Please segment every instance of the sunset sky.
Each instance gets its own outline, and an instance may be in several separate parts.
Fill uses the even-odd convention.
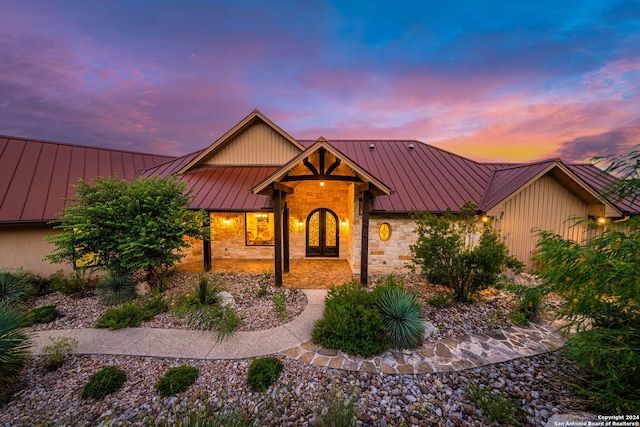
[[[531,161],[555,157],[578,162],[596,155],[627,153],[640,142],[640,0],[495,0],[340,1],[336,0],[228,1],[62,1],[2,0],[0,4],[0,134],[171,155],[185,154],[207,146],[256,108],[296,139],[416,139],[479,161]]]

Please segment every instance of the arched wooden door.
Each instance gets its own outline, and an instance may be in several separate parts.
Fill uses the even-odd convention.
[[[320,208],[311,212],[307,218],[306,225],[306,257],[339,257],[339,233],[338,220],[336,214],[331,210],[324,208]]]

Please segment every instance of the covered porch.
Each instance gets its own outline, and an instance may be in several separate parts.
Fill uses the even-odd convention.
[[[347,260],[334,258],[328,259],[322,258],[314,259],[291,259],[289,272],[283,274],[283,286],[287,288],[308,289],[325,289],[345,283],[355,277],[352,272]],[[234,273],[263,274],[268,272],[274,274],[274,261],[269,259],[233,259],[213,258],[211,262],[211,271],[218,273]],[[203,264],[199,262],[180,264],[177,271],[203,272]]]

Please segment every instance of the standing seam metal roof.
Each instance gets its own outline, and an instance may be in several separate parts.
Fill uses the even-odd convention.
[[[80,178],[89,181],[99,176],[107,177],[116,175],[121,178],[128,179],[134,177],[143,170],[172,159],[172,157],[67,144],[6,136],[0,136],[0,223],[38,222],[42,223],[56,219],[56,215],[62,212],[65,203],[63,199],[73,197],[75,193],[72,185],[77,184]]]

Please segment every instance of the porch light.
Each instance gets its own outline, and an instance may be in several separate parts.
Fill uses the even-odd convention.
[[[596,219],[596,223],[601,226],[604,226],[608,222],[606,217],[599,217]]]
[[[481,217],[481,221],[485,224],[488,224],[490,221],[490,217],[486,215],[484,215]]]
[[[302,229],[304,226],[304,222],[300,216],[297,220],[297,225],[299,229]]]
[[[345,228],[348,227],[348,219],[346,217],[341,220],[341,226]]]
[[[320,183],[320,187],[324,187],[325,184],[323,179],[322,181],[321,179]]]

